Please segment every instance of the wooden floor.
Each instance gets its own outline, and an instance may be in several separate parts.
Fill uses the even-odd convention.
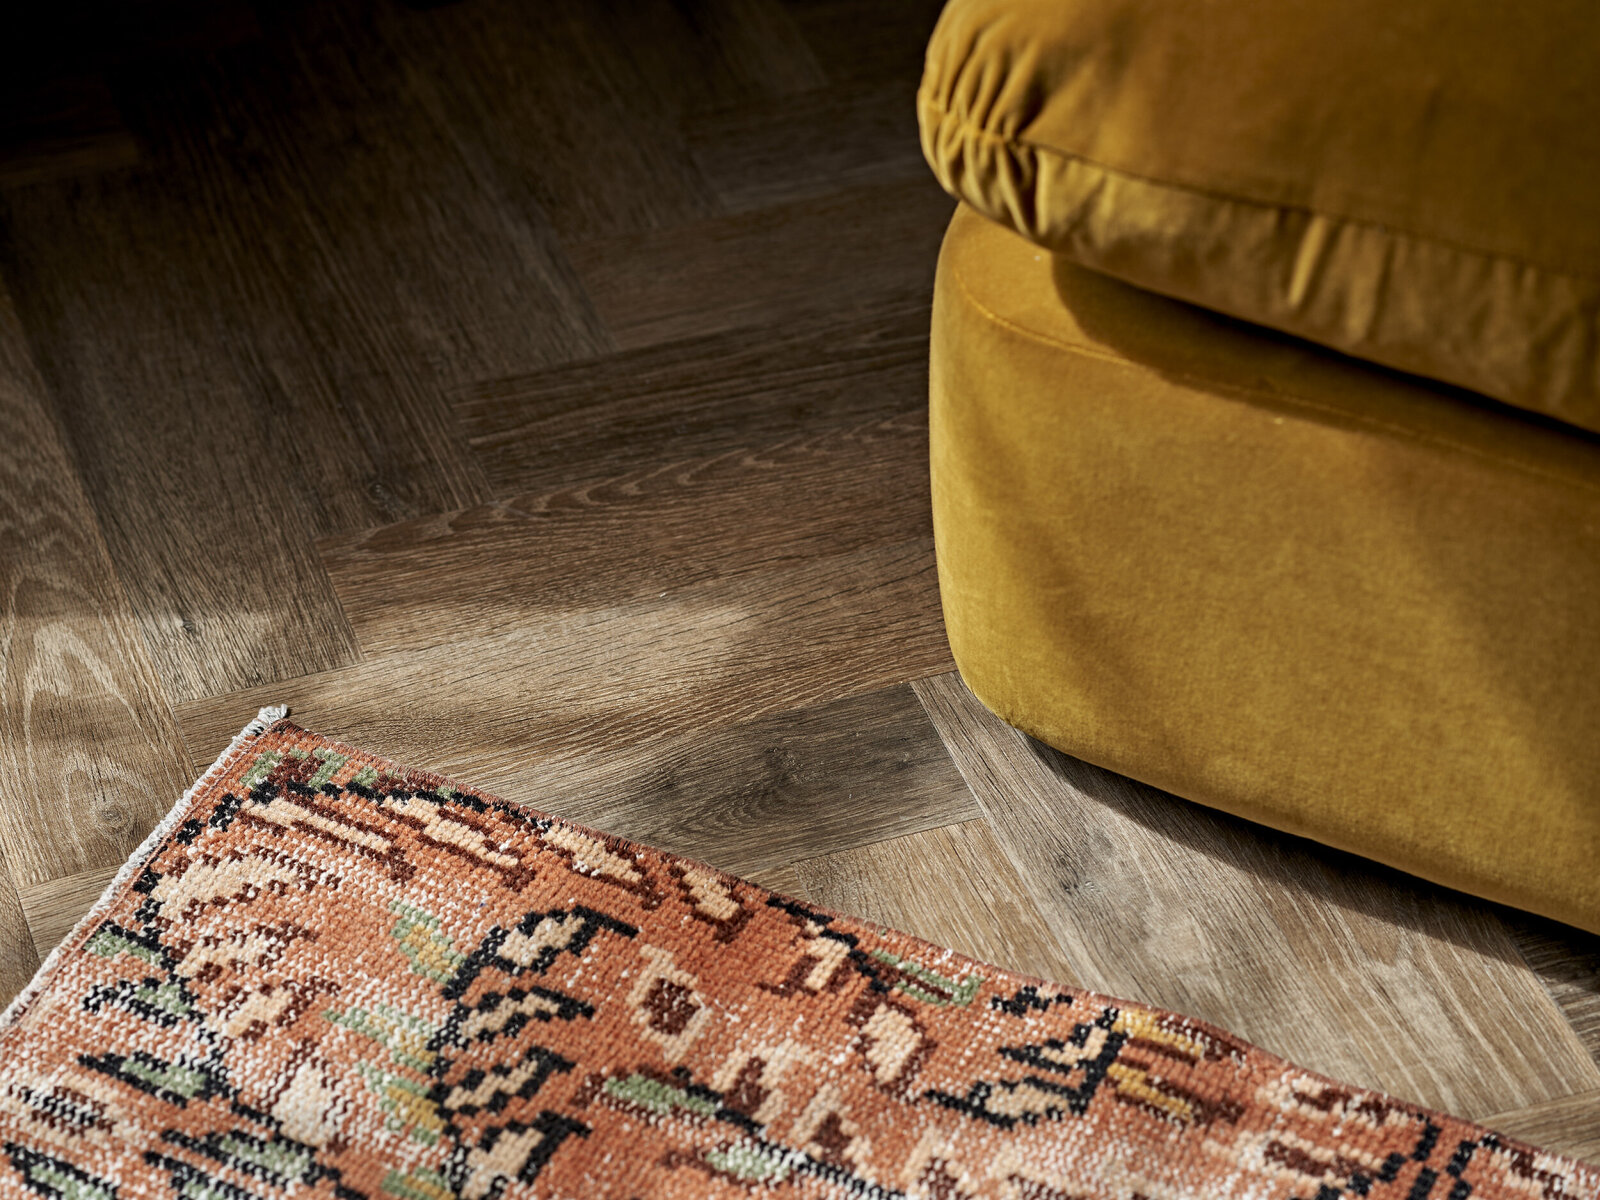
[[[935,5],[924,0],[771,0],[246,4],[138,0],[98,42],[44,27],[6,74],[0,183],[0,990],[17,990],[188,782],[264,702],[287,702],[307,727],[1012,966],[1204,1016],[1307,1065],[1600,1161],[1600,942],[1428,886],[1360,861],[1212,813],[1057,754],[998,723],[962,689],[942,633],[929,527],[924,418],[928,308],[937,243],[951,210],[917,154],[911,99]]]

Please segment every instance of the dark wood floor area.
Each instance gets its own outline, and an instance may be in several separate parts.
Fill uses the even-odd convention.
[[[1047,750],[997,722],[960,685],[941,627],[928,512],[925,407],[928,308],[938,241],[952,209],[919,160],[911,99],[937,5],[929,0],[478,0],[303,4],[131,0],[46,18],[9,40],[0,149],[0,992],[16,991],[190,780],[264,702],[287,702],[307,727],[1016,967],[1204,1016],[1310,1066],[1600,1161],[1600,942],[1187,804]]]

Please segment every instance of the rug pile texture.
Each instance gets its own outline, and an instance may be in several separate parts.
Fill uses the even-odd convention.
[[[1594,1200],[1600,1173],[1461,1121],[1305,1072],[1206,1023],[1012,974],[913,938],[786,899],[701,865],[575,826],[320,738],[265,709],[188,794],[0,1022],[0,1195],[88,1199],[325,1197],[349,1200],[828,1197],[1176,1200],[1193,1197],[1403,1200]]]

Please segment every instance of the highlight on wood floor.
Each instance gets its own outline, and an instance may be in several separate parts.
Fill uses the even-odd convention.
[[[43,18],[5,75],[0,186],[0,992],[14,994],[184,788],[261,704],[289,703],[299,724],[1004,965],[1204,1017],[1305,1066],[1490,1124],[1555,1150],[1600,1161],[1600,941],[1197,807],[1051,751],[998,722],[960,684],[943,634],[928,512],[925,405],[928,307],[938,241],[953,208],[920,162],[912,103],[933,0],[617,0],[529,11],[512,0],[215,5],[139,0],[92,40]]]

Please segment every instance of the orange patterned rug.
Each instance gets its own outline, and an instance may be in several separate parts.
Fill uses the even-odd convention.
[[[1018,976],[909,937],[786,899],[686,860],[582,829],[310,734],[265,709],[175,809],[0,1022],[0,1197],[238,1199],[295,1195],[357,1200],[826,1197],[1177,1200],[1190,1197],[1403,1200],[1594,1200],[1600,1173],[1457,1120],[1303,1071],[1206,1023]]]

